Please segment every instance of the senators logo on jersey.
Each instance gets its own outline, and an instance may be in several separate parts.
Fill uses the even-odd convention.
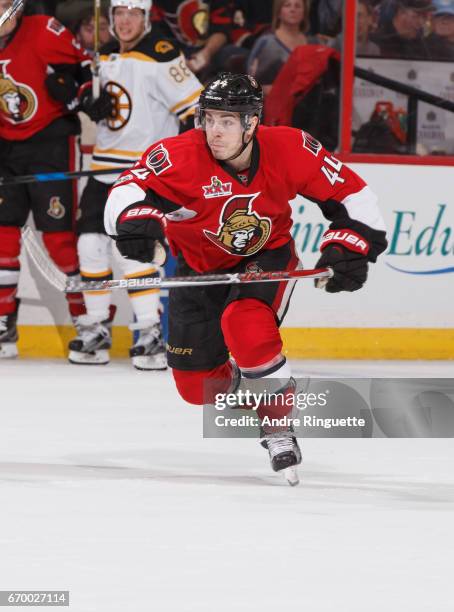
[[[216,234],[207,230],[203,230],[206,237],[214,244],[232,255],[245,256],[253,255],[263,247],[271,235],[272,224],[270,218],[260,216],[252,210],[252,205],[259,193],[251,195],[241,196],[234,196],[226,202],[221,213],[219,229]]]
[[[180,38],[182,38],[186,44],[197,46],[201,44],[201,41],[205,40],[208,34],[209,22],[209,8],[206,2],[202,0],[185,0],[179,3],[177,14],[177,21]]]
[[[31,88],[24,84],[16,81],[7,73],[7,66],[10,60],[0,62],[0,112],[6,120],[13,124],[22,123],[32,118],[37,109],[37,99],[35,94]]]

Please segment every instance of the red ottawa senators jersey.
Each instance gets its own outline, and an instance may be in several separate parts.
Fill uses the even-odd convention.
[[[55,70],[70,71],[79,83],[89,78],[81,78],[83,70],[90,66],[91,61],[87,53],[82,50],[69,31],[53,17],[42,15],[22,17],[18,27],[5,47],[0,50],[0,137],[9,140],[25,140],[40,131],[56,119],[68,112],[63,104],[54,100],[48,93],[44,83],[48,74]]]
[[[330,220],[339,217],[354,218],[365,224],[382,230],[382,220],[376,204],[376,197],[359,176],[325,150],[320,143],[308,134],[293,128],[260,126],[254,142],[251,165],[245,182],[226,163],[215,160],[206,143],[205,133],[201,130],[192,130],[176,137],[165,139],[151,146],[132,170],[121,175],[110,194],[106,209],[106,229],[109,234],[116,234],[116,222],[124,209],[144,199],[165,214],[167,238],[174,254],[180,252],[191,268],[200,273],[234,267],[242,258],[252,256],[262,249],[276,249],[291,240],[292,211],[289,203],[298,193],[315,202]]]

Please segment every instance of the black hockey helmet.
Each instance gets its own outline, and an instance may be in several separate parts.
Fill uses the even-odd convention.
[[[250,119],[254,116],[261,118],[263,107],[263,93],[261,87],[254,77],[246,74],[235,74],[228,72],[221,72],[215,78],[210,81],[200,95],[197,117],[197,127],[205,128],[205,111],[209,109],[214,110],[222,110],[240,113],[243,128],[247,130],[250,126]]]

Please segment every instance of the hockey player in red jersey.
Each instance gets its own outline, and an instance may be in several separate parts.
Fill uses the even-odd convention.
[[[110,96],[103,96],[95,100],[91,97],[89,83],[91,79],[90,58],[74,40],[69,31],[52,17],[43,15],[23,16],[19,13],[0,27],[0,173],[1,177],[74,170],[76,161],[76,137],[80,130],[79,121],[74,111],[81,108],[93,119],[111,112]],[[18,300],[16,296],[19,277],[20,231],[31,209],[37,230],[43,231],[43,241],[51,257],[62,270],[70,275],[78,275],[78,261],[73,224],[77,194],[74,182],[60,181],[0,187],[0,357],[13,357],[17,355],[17,323]],[[79,294],[68,294],[69,309],[75,323],[84,310],[83,297]],[[0,0],[0,14],[7,9],[12,1]],[[81,85],[84,91],[78,96],[78,90]]]
[[[384,224],[376,204],[376,197],[362,179],[323,148],[321,144],[305,132],[289,127],[258,127],[263,105],[261,88],[251,76],[223,73],[208,84],[199,101],[198,129],[153,144],[132,171],[122,175],[111,192],[107,203],[105,220],[107,232],[116,237],[118,247],[124,256],[143,261],[151,260],[166,236],[172,252],[178,256],[180,275],[218,271],[271,270],[292,270],[299,265],[290,231],[292,226],[290,201],[299,193],[314,203],[331,223],[323,238],[317,267],[331,266],[335,273],[325,286],[327,292],[354,291],[361,288],[367,277],[368,267],[386,247]],[[211,380],[222,381],[210,386],[215,392],[229,392],[237,386],[241,374],[243,387],[252,381],[274,386],[273,391],[287,397],[294,393],[294,381],[283,353],[279,327],[286,312],[293,287],[291,282],[172,289],[170,293],[168,358],[179,393],[188,402],[196,404],[212,401],[207,395]],[[277,471],[295,466],[302,458],[291,427],[264,427],[262,431],[264,444],[268,449],[273,469]],[[263,422],[290,415],[291,402],[259,406],[258,415]]]

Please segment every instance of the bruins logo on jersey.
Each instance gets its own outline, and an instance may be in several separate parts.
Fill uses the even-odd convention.
[[[61,219],[65,216],[66,210],[60,200],[59,196],[54,196],[50,198],[49,204],[49,208],[46,213],[51,217],[55,219]]]
[[[123,128],[128,122],[131,116],[132,110],[132,102],[131,97],[126,89],[121,85],[113,81],[108,81],[106,84],[106,88],[109,94],[113,97],[114,100],[113,115],[106,120],[108,128],[113,131],[117,131]]]
[[[175,49],[175,48],[169,41],[163,40],[159,40],[155,45],[155,49],[156,53],[165,54]]]
[[[6,120],[13,124],[22,123],[31,119],[36,112],[38,105],[36,96],[33,90],[25,84],[17,82],[7,72],[6,68],[10,60],[0,62],[0,112]]]
[[[269,218],[260,216],[252,210],[252,205],[259,193],[251,195],[241,196],[234,196],[225,203],[221,214],[218,232],[214,233],[208,230],[204,230],[205,236],[214,244],[232,255],[249,256],[254,254],[261,249],[268,240],[271,234],[272,223]]]

